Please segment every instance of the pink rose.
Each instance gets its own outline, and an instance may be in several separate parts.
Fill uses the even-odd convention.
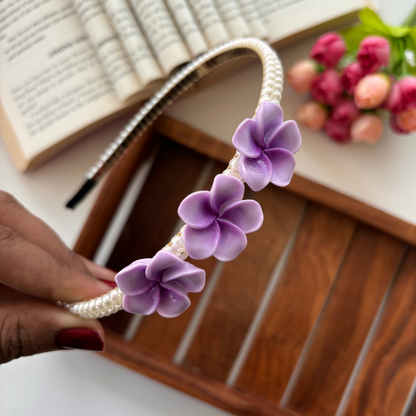
[[[350,133],[351,123],[341,123],[332,119],[328,119],[325,125],[326,134],[336,142],[341,143],[347,142],[350,138]]]
[[[323,106],[315,102],[309,102],[299,107],[296,113],[296,119],[303,125],[311,130],[317,130],[323,127],[327,117],[327,112]]]
[[[407,76],[394,83],[392,87],[388,98],[386,104],[387,109],[394,114],[397,114],[404,111],[409,110],[416,107],[416,77]]]
[[[398,114],[396,117],[397,124],[402,130],[407,132],[416,130],[416,108],[411,109]]]
[[[286,75],[286,79],[291,87],[297,92],[303,93],[308,91],[312,81],[316,74],[316,65],[311,61],[306,59],[298,62],[291,66],[288,70]]]
[[[362,114],[354,121],[351,127],[351,138],[353,142],[358,142],[365,141],[370,143],[374,143],[379,140],[383,131],[383,124],[381,119],[377,116],[373,114]]]
[[[357,108],[352,99],[344,99],[334,106],[331,116],[332,119],[341,123],[351,123],[359,116],[360,110]]]
[[[357,55],[357,60],[361,65],[363,69],[366,74],[375,72],[382,66],[387,66],[389,61],[390,53],[390,46],[388,40],[382,37],[374,36],[368,36],[361,41]]]
[[[323,35],[319,37],[310,52],[310,57],[314,59],[328,68],[335,66],[338,62],[340,58],[344,55],[346,48],[343,39],[336,33],[331,32]]]
[[[360,80],[364,76],[364,72],[361,66],[358,62],[354,62],[348,66],[342,71],[341,81],[348,94],[353,95],[356,86]]]
[[[405,134],[409,133],[409,132],[402,129],[397,123],[397,116],[393,114],[391,114],[390,121],[390,127],[392,130],[394,132],[398,134]]]
[[[357,107],[361,109],[371,109],[379,107],[387,98],[389,93],[390,87],[390,82],[387,76],[383,74],[377,73],[379,74],[371,74],[367,75],[359,81],[355,89],[354,94],[354,100]]]
[[[343,92],[343,88],[341,82],[340,76],[335,69],[327,69],[322,73],[316,76],[313,80],[311,84],[310,92],[315,101],[320,102],[325,104],[334,105],[340,101]]]

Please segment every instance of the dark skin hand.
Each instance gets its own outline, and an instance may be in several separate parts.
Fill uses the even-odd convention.
[[[105,268],[101,267],[71,251],[61,240],[55,232],[42,221],[24,208],[10,194],[0,191],[0,364],[8,362],[19,357],[66,348],[78,348],[94,350],[102,350],[104,346],[104,332],[100,323],[93,319],[85,319],[71,313],[64,308],[56,305],[56,301],[71,302],[93,298],[108,292],[112,288],[103,281],[113,282],[115,273]]]

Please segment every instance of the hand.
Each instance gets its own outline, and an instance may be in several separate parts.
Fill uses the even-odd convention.
[[[71,313],[64,308],[56,305],[56,301],[72,302],[96,297],[111,290],[111,284],[114,280],[115,273],[79,256],[65,246],[56,233],[43,222],[29,212],[13,198],[10,194],[0,191],[0,364],[7,362],[20,357],[53,350],[69,348],[77,348],[93,350],[104,350],[104,330],[97,320],[83,318]],[[107,284],[98,279],[107,280]]]

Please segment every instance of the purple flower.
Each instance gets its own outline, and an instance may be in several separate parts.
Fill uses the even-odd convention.
[[[280,106],[269,101],[261,103],[254,119],[246,119],[240,124],[235,133],[232,140],[234,147],[241,153],[239,169],[242,177],[253,191],[258,191],[262,189],[270,182],[279,186],[288,186],[294,171],[295,161],[293,154],[299,150],[301,143],[300,132],[294,120],[283,122],[283,111]]]
[[[205,271],[180,259],[172,253],[165,251],[160,251],[151,259],[147,258],[136,261],[120,271],[116,276],[116,283],[124,294],[123,307],[127,312],[145,315],[149,315],[156,311],[163,317],[171,318],[179,315],[190,306],[190,301],[187,295],[188,292],[200,292],[205,284]]]
[[[185,198],[181,203],[178,210],[178,214],[186,224],[183,234],[185,247],[190,257],[196,259],[204,259],[214,255],[218,260],[225,261],[233,260],[243,251],[247,244],[247,239],[245,233],[253,232],[259,229],[263,221],[263,215],[260,205],[254,200],[242,200],[244,192],[244,185],[234,177],[220,174],[215,177],[211,190],[196,192]]]

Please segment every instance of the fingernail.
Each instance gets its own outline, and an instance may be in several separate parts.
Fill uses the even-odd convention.
[[[103,282],[109,286],[114,289],[115,288],[117,287],[117,283],[112,281],[110,281],[103,279],[98,279]]]
[[[63,330],[58,334],[56,343],[57,342],[58,346],[64,349],[80,349],[96,351],[103,351],[105,347],[105,344],[103,339],[98,331],[87,328],[72,328]]]

